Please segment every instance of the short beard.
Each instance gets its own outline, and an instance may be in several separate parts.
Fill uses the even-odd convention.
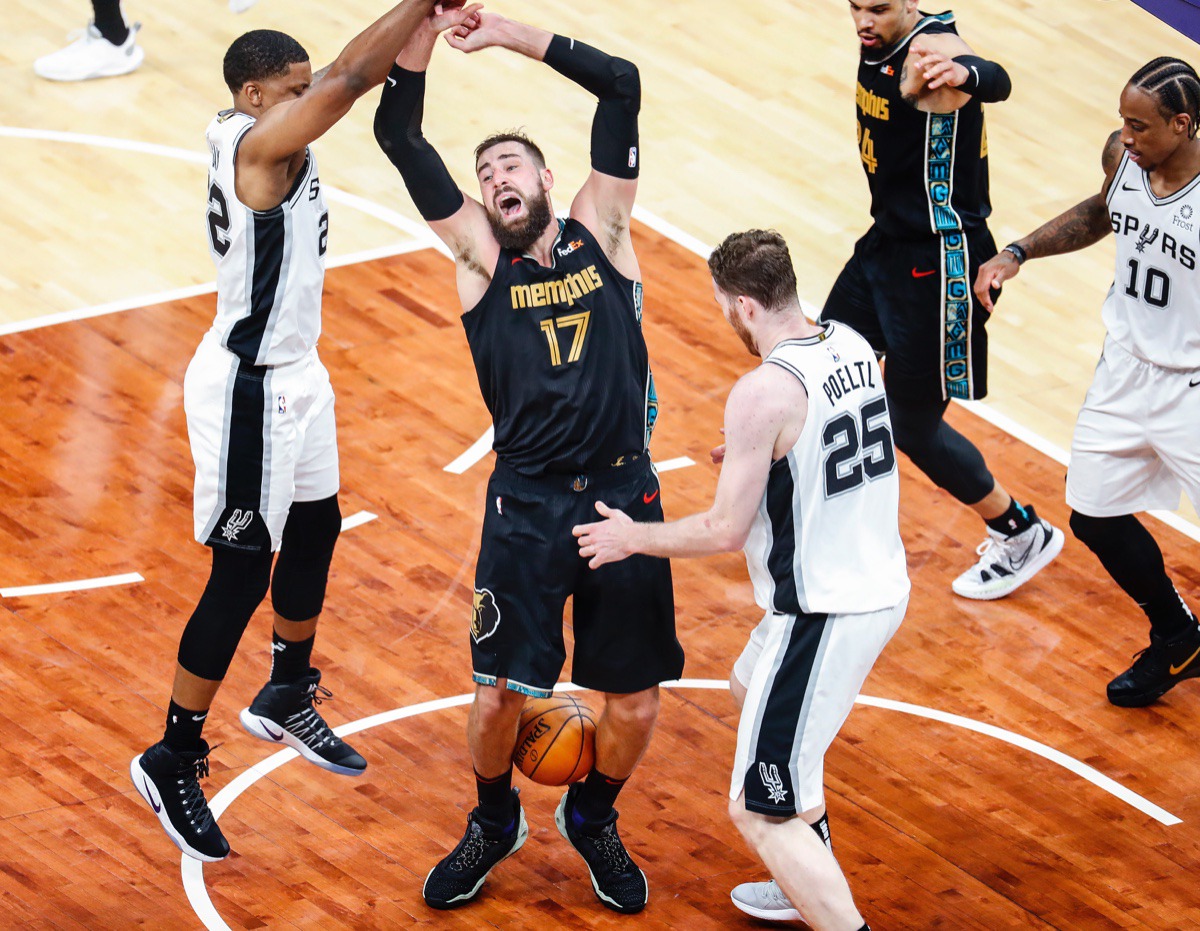
[[[500,215],[488,211],[488,219],[494,236],[501,247],[511,251],[525,253],[540,238],[554,218],[549,197],[543,189],[540,197],[528,203],[529,214],[526,220],[515,228],[505,226]]]

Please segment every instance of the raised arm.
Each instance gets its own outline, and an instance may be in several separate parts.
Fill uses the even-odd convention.
[[[499,255],[499,246],[490,229],[486,212],[481,203],[464,193],[453,180],[440,156],[423,134],[422,124],[427,71],[439,32],[454,24],[434,16],[421,25],[400,54],[388,75],[375,116],[374,131],[380,147],[400,173],[415,205],[432,230],[451,249],[456,261],[460,297],[465,308],[473,306],[486,290]],[[462,11],[469,24],[477,21],[479,6],[475,5]]]
[[[492,14],[483,14],[480,29],[460,30],[446,36],[450,44],[467,53],[490,47],[503,47],[545,63],[599,99],[591,131],[591,173],[572,203],[571,214],[594,234],[617,269],[628,278],[641,278],[628,228],[636,195],[640,160],[638,121],[641,99],[641,86],[637,68],[631,62],[607,54],[581,42]]]
[[[1121,160],[1122,147],[1119,130],[1109,136],[1102,154],[1102,164],[1105,176],[1100,192],[1085,200],[1051,220],[1032,233],[1012,243],[982,266],[978,273],[974,288],[976,294],[989,313],[993,308],[991,291],[1000,289],[1004,282],[1016,276],[1025,260],[1061,254],[1081,249],[1100,241],[1112,231],[1107,204],[1107,194]]]
[[[725,453],[713,503],[707,511],[664,523],[635,522],[622,512],[598,502],[597,509],[606,520],[575,527],[572,531],[579,541],[580,551],[592,568],[638,553],[663,557],[697,557],[738,550],[744,546],[763,495],[781,434],[798,436],[807,413],[807,394],[794,376],[775,365],[766,364],[743,376],[730,392],[725,411]]]
[[[404,0],[351,41],[332,64],[320,72],[321,78],[302,90],[297,98],[270,107],[247,133],[239,146],[237,158],[239,195],[250,207],[265,209],[278,203],[289,186],[288,168],[294,157],[322,135],[347,113],[356,99],[383,81],[394,58],[434,6],[436,0]],[[453,0],[449,5],[460,6],[459,0]]]
[[[918,36],[912,42],[901,73],[901,92],[907,101],[922,111],[935,112],[949,112],[959,109],[973,97],[986,104],[1007,100],[1012,88],[1010,77],[1001,65],[976,55],[961,37],[951,32]]]

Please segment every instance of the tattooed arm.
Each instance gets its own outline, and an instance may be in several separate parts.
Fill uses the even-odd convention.
[[[974,290],[981,303],[990,313],[993,309],[992,291],[999,291],[1005,281],[1019,274],[1021,261],[1061,254],[1081,249],[1096,243],[1110,233],[1111,229],[1106,200],[1108,191],[1120,163],[1122,146],[1119,131],[1111,134],[1105,146],[1102,158],[1105,179],[1100,192],[1073,207],[1013,244],[1014,250],[1004,249],[981,267],[976,279]],[[1024,253],[1024,258],[1018,261],[1018,253]]]

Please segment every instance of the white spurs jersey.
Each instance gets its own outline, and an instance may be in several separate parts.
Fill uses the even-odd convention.
[[[872,349],[862,337],[843,324],[829,323],[819,336],[781,342],[762,363],[781,366],[799,379],[808,394],[808,414],[802,432],[790,451],[772,464],[766,489],[744,548],[758,606],[782,614],[815,613],[863,613],[892,607],[901,602],[910,589],[903,546],[898,529],[899,478],[889,414],[881,374]]]
[[[298,360],[315,347],[321,328],[321,302],[328,231],[328,215],[313,153],[308,149],[304,166],[283,204],[265,212],[254,211],[238,201],[235,185],[235,159],[239,143],[255,122],[254,117],[229,109],[218,114],[206,130],[210,159],[206,223],[210,249],[217,268],[217,311],[214,326],[224,347],[254,365],[281,365]]]
[[[1135,357],[1166,369],[1200,370],[1200,277],[1195,269],[1200,248],[1200,174],[1176,193],[1160,199],[1151,192],[1148,174],[1124,154],[1107,194],[1110,219],[1117,241],[1116,275],[1103,307],[1103,322],[1114,341]]]

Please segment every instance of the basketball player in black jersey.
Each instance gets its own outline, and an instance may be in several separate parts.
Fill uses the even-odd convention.
[[[821,319],[844,321],[859,331],[886,360],[885,380],[896,444],[930,479],[980,515],[989,531],[976,565],[953,582],[953,591],[964,597],[987,600],[1008,595],[1051,561],[1061,549],[1064,535],[1014,499],[991,475],[978,449],[943,420],[950,398],[973,399],[986,395],[986,313],[971,293],[976,268],[998,251],[985,223],[990,212],[986,135],[982,104],[1006,99],[1012,87],[1003,67],[976,56],[958,35],[951,12],[927,16],[917,9],[917,0],[850,0],[850,9],[862,46],[856,93],[859,151],[872,195],[873,226],[861,240],[828,297]]]
[[[497,463],[488,488],[471,623],[471,648],[476,692],[467,730],[479,797],[460,844],[429,873],[422,892],[429,906],[449,909],[474,899],[491,869],[523,844],[529,831],[511,776],[518,717],[526,695],[548,696],[564,665],[563,612],[566,598],[573,595],[573,681],[607,695],[597,732],[595,770],[565,794],[554,816],[559,830],[585,859],[596,894],[607,907],[630,914],[645,907],[646,878],[630,859],[616,831],[614,801],[647,747],[658,709],[658,684],[681,675],[684,656],[676,638],[669,561],[643,556],[591,573],[575,547],[572,526],[591,519],[597,499],[618,500],[644,521],[663,520],[659,486],[646,449],[657,408],[641,327],[642,285],[629,230],[640,160],[638,144],[639,78],[635,66],[576,41],[487,13],[447,36],[464,53],[498,45],[544,62],[600,99],[591,134],[592,170],[564,221],[555,217],[550,198],[554,180],[538,147],[522,134],[506,133],[487,138],[475,151],[481,200],[463,195],[421,132],[425,76],[436,37],[432,29],[415,35],[388,77],[376,119],[376,137],[402,175],[418,209],[454,254],[464,324],[484,399],[494,420]]]

